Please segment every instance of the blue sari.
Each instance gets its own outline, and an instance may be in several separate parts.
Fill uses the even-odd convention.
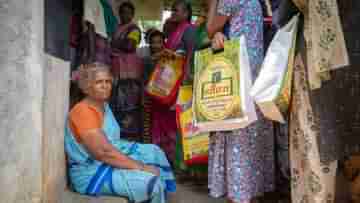
[[[67,154],[68,172],[72,188],[78,193],[93,196],[107,195],[127,197],[132,202],[142,202],[147,201],[151,203],[165,203],[166,192],[175,192],[176,188],[176,183],[170,165],[161,149],[155,145],[147,144],[140,144],[123,140],[119,136],[120,128],[111,111],[107,103],[105,107],[104,121],[102,129],[106,137],[111,144],[122,153],[135,160],[139,161],[148,165],[152,165],[159,168],[160,172],[160,177],[147,172],[137,170],[119,169],[98,161],[91,157],[86,148],[77,142],[71,130],[67,124],[65,131],[65,150]]]

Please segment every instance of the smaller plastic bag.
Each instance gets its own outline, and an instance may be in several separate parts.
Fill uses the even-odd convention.
[[[292,80],[293,74],[293,69],[295,53],[296,38],[298,21],[299,16],[297,15],[292,18],[288,24],[278,30],[269,47],[267,52],[260,72],[254,83],[254,84],[251,90],[251,95],[259,107],[259,108],[266,118],[283,123],[285,122],[285,117],[288,112],[291,95]]]

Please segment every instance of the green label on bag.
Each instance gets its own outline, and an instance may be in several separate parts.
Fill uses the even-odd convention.
[[[233,91],[233,78],[231,77],[227,77],[229,78],[221,78],[215,82],[216,81],[203,82],[202,87],[201,95],[201,99],[213,99],[218,97],[222,97],[231,96]],[[222,72],[218,72],[216,73],[220,73]]]
[[[225,52],[214,55],[210,49],[202,51],[196,53],[196,63],[195,71],[196,69],[195,84],[195,106],[194,110],[197,121],[201,122],[222,120],[235,118],[243,116],[240,107],[239,72],[239,41],[230,41],[225,43]]]

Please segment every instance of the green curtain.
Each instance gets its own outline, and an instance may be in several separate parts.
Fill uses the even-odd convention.
[[[106,31],[109,37],[111,37],[116,30],[118,23],[118,21],[114,14],[111,5],[106,1],[108,0],[100,0],[101,4],[103,8],[103,10],[105,21],[106,27]]]

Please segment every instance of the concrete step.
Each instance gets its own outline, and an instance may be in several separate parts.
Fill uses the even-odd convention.
[[[62,203],[128,203],[128,200],[124,198],[120,197],[110,197],[106,196],[97,198],[79,194],[71,191],[70,190],[66,190],[64,193]]]
[[[200,186],[189,184],[177,184],[177,192],[169,197],[168,203],[225,203],[225,199],[217,199],[209,197],[208,192],[206,185]],[[101,197],[97,198],[79,194],[66,189],[63,196],[62,203],[128,203],[127,199],[120,197]]]

